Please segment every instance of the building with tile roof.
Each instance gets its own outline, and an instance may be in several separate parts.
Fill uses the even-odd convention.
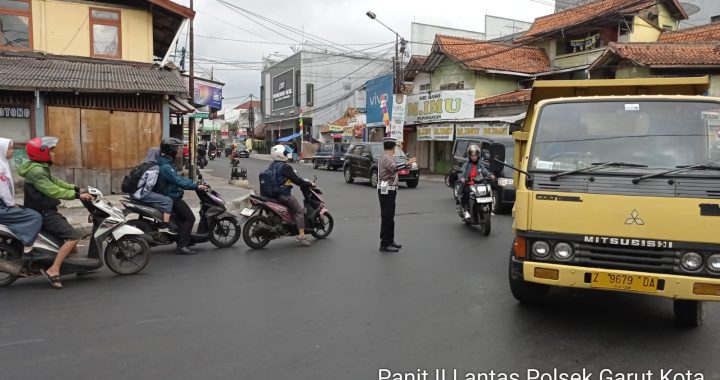
[[[59,177],[82,186],[95,186],[105,193],[120,192],[120,185],[127,171],[141,162],[149,147],[158,146],[162,138],[171,134],[171,114],[194,112],[194,107],[187,103],[188,89],[179,72],[168,60],[169,52],[182,25],[195,15],[192,10],[168,0],[104,0],[89,2],[66,0],[20,0],[12,3],[0,1],[0,14],[7,25],[14,24],[12,31],[6,30],[0,43],[0,102],[9,109],[15,109],[14,115],[0,115],[0,127],[3,137],[10,138],[19,146],[36,136],[52,135],[61,137],[54,162],[53,173]],[[25,150],[17,149],[16,154],[23,155]]]
[[[720,22],[708,24],[681,30],[678,31],[666,32],[660,35],[658,42],[665,43],[716,43],[720,41]]]

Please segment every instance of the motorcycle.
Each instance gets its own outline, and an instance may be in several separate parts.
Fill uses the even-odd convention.
[[[81,202],[90,213],[89,218],[93,223],[91,238],[87,255],[70,255],[62,262],[61,275],[80,274],[94,271],[105,265],[117,275],[129,275],[138,273],[146,267],[150,259],[150,247],[142,231],[126,223],[123,212],[104,199],[102,192],[89,186],[88,191],[95,200]],[[64,242],[42,230],[34,244],[32,257],[23,256],[23,243],[6,227],[0,224],[0,282],[0,286],[8,286],[21,277],[36,277],[41,275],[41,270],[51,267],[57,254]]]
[[[449,173],[445,175],[444,181],[445,185],[451,189],[453,193],[454,194],[455,194],[455,190],[456,184],[458,180],[458,174],[455,170],[451,169]]]
[[[196,193],[200,200],[201,205],[199,222],[196,232],[192,234],[190,240],[191,244],[203,243],[209,241],[218,248],[227,248],[232,246],[239,240],[241,232],[241,224],[236,216],[227,211],[226,203],[217,192],[208,187],[206,191],[198,189]],[[121,202],[125,208],[125,216],[137,215],[137,218],[128,220],[128,224],[141,230],[149,237],[151,246],[169,245],[177,241],[178,236],[159,232],[163,224],[162,213],[156,209],[136,200],[127,197]],[[171,224],[174,220],[174,214],[171,218]]]
[[[287,236],[297,236],[298,230],[293,215],[288,208],[276,199],[257,195],[251,195],[250,202],[252,207],[243,209],[240,213],[244,220],[243,233],[243,240],[250,248],[259,249],[263,248],[272,240]],[[316,186],[302,190],[304,199],[305,221],[305,230],[317,239],[324,239],[328,237],[334,228],[334,220],[327,208],[322,196],[322,191]]]
[[[217,150],[215,149],[211,149],[209,152],[209,158],[210,160],[214,160],[216,158],[217,154]]]
[[[240,160],[239,155],[238,153],[234,153],[232,154],[231,163],[232,167],[235,168],[239,166]]]
[[[208,161],[207,156],[203,155],[198,155],[196,162],[197,166],[201,169],[203,169],[208,165]]]
[[[478,176],[473,179],[474,184],[466,184],[458,181],[455,194],[457,211],[461,219],[468,225],[480,225],[482,233],[487,237],[491,231],[491,220],[493,200],[493,194],[491,185],[489,179]],[[467,209],[463,204],[463,199],[459,196],[460,192],[461,186],[467,186],[467,192],[464,198],[467,198]]]

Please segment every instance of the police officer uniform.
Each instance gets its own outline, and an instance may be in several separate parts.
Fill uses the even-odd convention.
[[[402,246],[394,241],[394,229],[395,225],[394,221],[398,181],[398,172],[408,165],[404,163],[397,164],[394,157],[384,152],[379,161],[378,168],[378,181],[377,188],[381,212],[380,252],[397,252]],[[392,138],[384,138],[383,141],[384,150],[394,149],[396,144],[396,140]]]

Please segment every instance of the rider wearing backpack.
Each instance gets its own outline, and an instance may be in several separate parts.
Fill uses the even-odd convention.
[[[294,170],[287,162],[291,153],[287,151],[285,146],[281,145],[277,145],[271,148],[271,156],[273,160],[268,169],[274,172],[273,192],[272,197],[276,197],[281,203],[288,207],[290,211],[294,214],[298,233],[297,240],[301,245],[306,246],[310,245],[305,235],[305,220],[304,209],[301,203],[298,202],[296,198],[292,196],[292,185],[294,184],[304,189],[313,186],[313,183],[306,181],[298,176]]]
[[[133,169],[129,175],[125,177],[122,186],[123,192],[130,194],[132,198],[156,209],[163,213],[163,227],[158,232],[174,235],[178,233],[170,226],[170,221],[173,204],[172,199],[154,191],[158,180],[160,169],[158,161],[161,154],[159,148],[154,147],[149,149],[143,163]]]

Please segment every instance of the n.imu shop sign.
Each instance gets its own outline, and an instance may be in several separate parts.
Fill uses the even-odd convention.
[[[474,117],[474,112],[475,90],[452,90],[426,94],[412,95],[408,97],[405,124],[415,124],[429,121],[470,119]]]

